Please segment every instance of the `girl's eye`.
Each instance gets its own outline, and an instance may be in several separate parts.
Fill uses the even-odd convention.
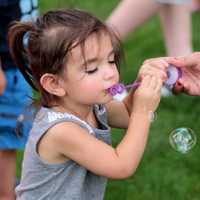
[[[97,68],[93,68],[95,69],[89,70],[84,71],[88,74],[93,74],[94,73],[99,69]]]
[[[107,62],[110,64],[115,64],[116,63],[115,60],[111,60]]]

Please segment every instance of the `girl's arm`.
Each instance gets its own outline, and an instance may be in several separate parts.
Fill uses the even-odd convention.
[[[95,174],[115,179],[119,179],[126,178],[132,175],[136,169],[143,154],[147,139],[150,123],[149,117],[148,115],[150,110],[154,111],[158,105],[160,96],[161,80],[158,80],[154,77],[148,77],[143,79],[141,85],[134,94],[135,99],[133,109],[129,121],[129,126],[124,137],[117,147],[115,148],[99,140],[78,125],[71,122],[66,122],[58,124],[50,129],[41,140],[38,147],[38,151],[41,157],[49,162],[51,162],[52,157],[57,159],[60,155],[67,159],[71,159]]]
[[[114,100],[106,104],[106,108],[108,116],[108,122],[109,126],[117,128],[122,128],[127,129],[129,122],[130,115],[125,104],[124,105],[124,101],[116,101]]]

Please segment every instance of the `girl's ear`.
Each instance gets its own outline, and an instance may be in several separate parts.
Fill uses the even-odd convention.
[[[40,79],[40,83],[41,85],[48,93],[61,97],[66,95],[66,91],[65,90],[60,83],[59,78],[58,76],[53,74],[47,73],[43,75]]]

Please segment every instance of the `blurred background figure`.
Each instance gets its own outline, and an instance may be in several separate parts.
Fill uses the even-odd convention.
[[[9,24],[14,20],[24,20],[22,21],[33,19],[38,15],[37,5],[37,0],[1,0],[0,3],[0,58],[1,62],[0,71],[0,181],[0,200],[14,200],[15,196],[14,191],[16,179],[16,150],[24,148],[28,135],[28,131],[31,125],[31,121],[29,117],[27,117],[26,110],[25,108],[30,104],[30,97],[32,96],[32,92],[30,88],[17,68],[13,62],[9,53],[7,38],[7,33]],[[26,42],[24,39],[24,46]]]
[[[155,14],[159,14],[164,36],[166,48],[168,56],[175,56],[184,55],[188,54],[192,52],[191,35],[191,10],[192,4],[191,0],[143,0],[139,1],[133,0],[122,0],[114,10],[108,18],[107,23],[115,29],[123,40],[130,32],[135,30],[139,26],[141,25],[153,15]]]

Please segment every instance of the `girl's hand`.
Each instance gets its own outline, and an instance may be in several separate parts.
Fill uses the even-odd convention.
[[[160,101],[160,96],[161,88],[163,83],[161,79],[155,76],[152,76],[146,75],[142,80],[140,85],[136,91],[135,92],[133,98],[133,107],[132,112],[140,112],[144,113],[154,112],[158,106]]]
[[[154,58],[146,60],[141,67],[138,74],[138,78],[141,79],[146,75],[155,76],[163,81],[165,81],[167,78],[167,66],[168,68],[169,64],[178,65],[181,63],[175,58],[171,57],[162,57],[160,58]]]
[[[1,59],[0,61],[0,95],[2,95],[5,89],[6,85],[6,81],[3,70],[2,71],[1,64]]]
[[[138,81],[142,81],[145,76],[152,76],[156,77],[162,81],[160,82],[164,82],[167,78],[167,68],[169,65],[170,64],[177,66],[179,66],[182,62],[179,60],[173,57],[162,57],[158,58],[154,58],[146,60],[141,67],[138,74]],[[129,93],[129,94],[123,101],[126,107],[129,114],[130,115],[132,111],[133,106],[133,102],[134,96],[133,96],[135,91],[133,90],[132,89]]]
[[[167,75],[166,70],[168,66],[168,64],[164,59],[158,58],[154,58],[156,59],[150,59],[145,61],[141,67],[139,71],[138,76],[139,79],[143,79],[143,77],[148,75],[151,76],[155,76],[160,79],[164,81],[165,80],[167,79]]]

